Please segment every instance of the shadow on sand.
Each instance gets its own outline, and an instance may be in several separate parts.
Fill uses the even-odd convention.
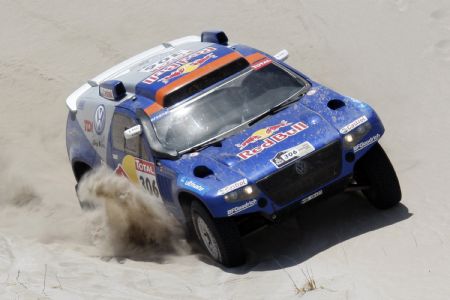
[[[245,238],[243,242],[247,252],[247,264],[241,267],[232,269],[224,269],[224,271],[237,274],[244,274],[250,271],[262,271],[279,269],[296,265],[329,248],[344,241],[360,235],[407,219],[412,216],[407,207],[401,204],[387,210],[374,209],[362,194],[356,193],[344,193],[322,201],[313,202],[305,206],[295,215],[281,223],[264,229]]]

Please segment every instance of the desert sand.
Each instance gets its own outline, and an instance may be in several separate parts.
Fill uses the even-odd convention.
[[[2,1],[0,12],[0,86],[2,102],[0,119],[0,299],[355,299],[450,299],[450,202],[448,198],[450,177],[450,117],[450,4],[448,0],[420,1],[407,0],[273,1],[189,1],[183,4],[169,1]],[[286,48],[291,52],[288,62],[316,80],[340,92],[370,103],[379,114],[387,131],[381,142],[397,170],[403,192],[402,204],[390,210],[378,211],[358,194],[344,194],[304,209],[298,217],[249,237],[244,241],[248,251],[248,263],[237,269],[223,269],[187,245],[176,226],[169,222],[161,229],[172,237],[158,237],[163,249],[135,247],[122,256],[116,254],[121,235],[110,235],[124,230],[101,209],[86,214],[80,210],[74,189],[74,182],[65,147],[66,97],[83,83],[120,61],[163,42],[217,27],[226,31],[231,41],[249,44],[270,53]],[[317,288],[308,292],[306,274],[312,275]]]

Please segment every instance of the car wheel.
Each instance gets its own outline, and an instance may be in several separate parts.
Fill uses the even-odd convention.
[[[360,185],[366,185],[368,188],[361,190],[368,199],[376,208],[383,209],[391,208],[401,201],[402,193],[396,173],[388,157],[381,146],[377,143],[356,163],[354,175],[356,182]]]
[[[191,216],[197,238],[202,245],[212,258],[226,267],[235,267],[241,265],[245,262],[245,254],[241,243],[239,231],[233,220],[229,219],[213,219],[201,203],[194,201],[191,205]]]

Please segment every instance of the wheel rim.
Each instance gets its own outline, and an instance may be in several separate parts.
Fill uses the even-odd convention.
[[[199,216],[196,217],[196,222],[198,233],[199,236],[205,246],[212,257],[220,262],[221,258],[220,251],[216,240],[213,235],[211,231],[203,219]]]

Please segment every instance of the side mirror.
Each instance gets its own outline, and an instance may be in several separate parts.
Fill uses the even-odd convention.
[[[128,140],[138,136],[142,133],[142,129],[141,125],[136,125],[124,131],[124,136],[126,140]]]
[[[285,49],[284,49],[280,51],[274,55],[273,56],[277,59],[283,61],[284,61],[288,58],[289,54],[289,52]]]

